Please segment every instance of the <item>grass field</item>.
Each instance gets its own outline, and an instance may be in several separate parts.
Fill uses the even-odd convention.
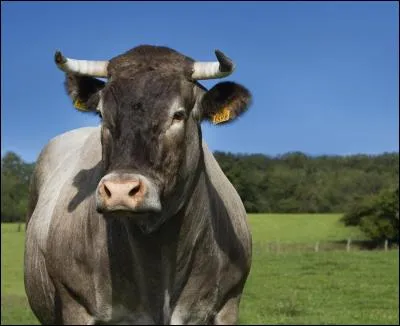
[[[344,227],[340,220],[341,214],[250,214],[250,225],[254,243],[279,241],[287,243],[312,243],[316,241],[336,241],[345,240],[350,237],[355,240],[360,240],[364,239],[362,234],[356,227]]]
[[[304,215],[259,214],[249,216],[253,235],[253,247],[254,251],[252,269],[242,299],[240,318],[240,324],[399,324],[399,250],[381,251],[327,251],[298,253],[294,252],[273,253],[265,249],[268,242],[280,241],[286,243],[312,243],[316,241],[340,241],[349,238],[362,240],[362,235],[355,228],[345,228],[338,221],[341,215]],[[27,303],[23,282],[23,251],[24,231],[16,232],[17,225],[1,224],[2,241],[1,261],[1,324],[38,324]]]

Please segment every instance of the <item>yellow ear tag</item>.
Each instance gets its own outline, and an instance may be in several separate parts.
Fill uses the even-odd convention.
[[[225,108],[223,110],[213,115],[213,116],[212,120],[214,124],[218,124],[229,120],[230,118],[230,113],[231,113],[229,109]]]
[[[82,102],[78,99],[76,99],[73,104],[75,108],[79,109],[80,110],[86,111],[87,109],[87,108],[83,102]]]

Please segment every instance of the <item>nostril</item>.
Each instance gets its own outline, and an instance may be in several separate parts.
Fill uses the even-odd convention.
[[[110,198],[112,196],[111,192],[104,183],[103,188],[105,193],[108,198]]]
[[[129,192],[128,195],[131,197],[135,196],[139,191],[140,189],[140,183],[136,183],[138,184],[135,184]]]

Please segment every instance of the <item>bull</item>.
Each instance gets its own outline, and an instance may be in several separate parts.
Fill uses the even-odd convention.
[[[65,90],[77,110],[98,115],[101,119],[101,126],[76,129],[52,138],[40,153],[31,181],[25,248],[24,273],[25,288],[30,306],[39,321],[46,324],[237,324],[241,296],[250,270],[252,243],[245,209],[240,197],[221,169],[202,138],[201,123],[207,121],[216,124],[230,123],[246,111],[251,104],[251,94],[245,87],[234,82],[220,82],[207,91],[198,80],[226,77],[234,71],[234,63],[224,54],[216,49],[216,62],[198,62],[168,47],[141,45],[107,61],[90,61],[67,58],[57,50],[54,63],[65,73]]]

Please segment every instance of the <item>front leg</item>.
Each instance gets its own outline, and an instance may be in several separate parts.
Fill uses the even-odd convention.
[[[86,309],[79,301],[79,300],[62,286],[59,285],[55,300],[56,324],[65,325],[95,325],[95,320]]]
[[[217,314],[215,315],[213,323],[215,325],[233,325],[237,324],[238,320],[239,305],[240,301],[241,294],[237,295],[229,298],[224,304]]]

